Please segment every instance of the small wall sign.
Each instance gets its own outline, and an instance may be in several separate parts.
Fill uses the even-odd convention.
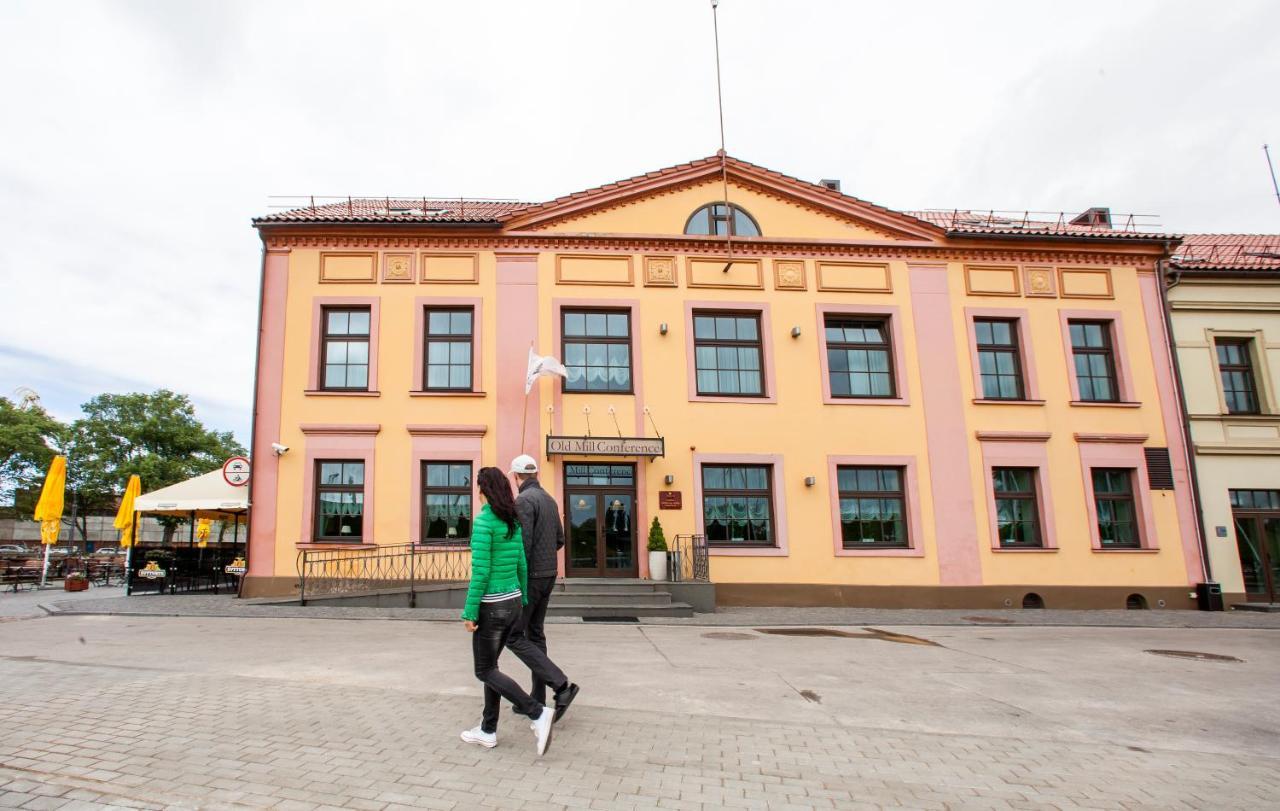
[[[582,455],[586,456],[595,455],[618,456],[656,457],[664,456],[664,439],[660,437],[656,438],[638,437],[572,437],[547,435],[546,440],[546,455]]]
[[[229,564],[224,567],[225,574],[240,576],[245,574],[246,570],[246,565],[244,557],[237,557]]]
[[[156,579],[164,579],[167,575],[167,571],[160,568],[156,561],[149,561],[145,567],[137,572],[137,576],[142,578],[151,580]]]
[[[241,456],[237,456],[229,459],[225,462],[222,470],[224,479],[229,485],[240,487],[248,484],[251,472],[249,459]]]
[[[665,491],[659,491],[659,508],[663,510],[675,510],[682,509],[682,491]]]
[[[1222,538],[1226,538],[1228,535],[1228,531],[1226,526],[1219,525],[1215,527],[1215,531],[1216,537]]]

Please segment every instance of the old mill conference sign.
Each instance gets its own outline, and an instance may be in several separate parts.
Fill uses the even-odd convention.
[[[664,438],[626,437],[586,437],[546,436],[546,456],[558,455],[660,457],[665,455]]]

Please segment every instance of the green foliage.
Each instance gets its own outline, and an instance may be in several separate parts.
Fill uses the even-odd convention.
[[[655,516],[652,521],[648,535],[648,551],[660,551],[664,552],[668,550],[663,529],[658,518]]]
[[[15,516],[29,518],[34,508],[41,483],[54,455],[65,445],[69,428],[50,415],[38,404],[22,409],[6,398],[0,397],[0,501],[8,503],[13,499]]]

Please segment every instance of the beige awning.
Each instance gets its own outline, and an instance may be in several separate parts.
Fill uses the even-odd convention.
[[[193,511],[200,517],[217,519],[246,511],[248,507],[248,486],[236,487],[227,483],[220,469],[140,496],[136,499],[134,509],[140,513],[182,516],[188,518]]]

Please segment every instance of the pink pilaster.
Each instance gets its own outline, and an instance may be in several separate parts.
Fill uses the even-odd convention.
[[[541,353],[548,350],[536,347],[538,332],[538,281],[537,254],[499,252],[496,256],[497,311],[496,326],[497,458],[492,464],[506,471],[515,456],[525,452],[541,459],[539,390],[536,386],[526,399],[524,381],[527,369],[528,350],[532,347]],[[527,420],[525,447],[521,448],[522,423]]]
[[[944,585],[979,585],[982,581],[977,529],[959,363],[946,265],[909,264],[910,289],[927,438],[929,472],[940,583]]]
[[[264,577],[274,575],[279,459],[271,450],[271,443],[279,441],[281,424],[281,403],[284,362],[285,324],[289,250],[266,249],[263,265],[254,410],[253,468],[250,486],[249,567],[246,577]]]

